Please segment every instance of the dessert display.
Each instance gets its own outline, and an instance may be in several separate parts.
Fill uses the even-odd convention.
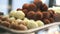
[[[22,9],[18,8],[17,10],[12,10],[8,15],[8,16],[1,15],[3,16],[0,15],[0,25],[2,25],[8,28],[14,29],[17,30],[27,30],[35,28],[44,26],[45,24],[49,24],[54,22],[54,18],[56,15],[54,11],[52,10],[48,10],[48,8],[46,4],[42,3],[42,1],[35,1],[31,4],[27,4],[27,3],[22,6]],[[1,12],[1,14],[2,14],[2,13]]]

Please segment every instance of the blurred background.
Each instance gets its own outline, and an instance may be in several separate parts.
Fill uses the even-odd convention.
[[[22,5],[25,3],[31,3],[35,0],[0,0],[0,12],[3,12],[5,15],[9,13],[8,12],[12,10],[16,10],[18,8],[22,8]],[[60,6],[60,2],[59,4],[60,0],[42,0],[42,2],[46,4],[48,7],[59,6]]]

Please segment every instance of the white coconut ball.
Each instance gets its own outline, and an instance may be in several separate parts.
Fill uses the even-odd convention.
[[[28,18],[24,18],[23,22],[24,21],[27,27],[28,22],[29,24],[29,19]]]
[[[38,20],[36,22],[40,28],[40,26],[44,26],[44,23],[42,21]]]
[[[12,21],[10,22],[15,21],[15,17],[10,17],[9,20]]]
[[[24,19],[25,17],[25,13],[24,15],[23,11],[17,11],[15,15],[16,18],[19,19]]]
[[[17,11],[16,10],[12,10],[9,15],[13,17],[15,17],[15,15]]]
[[[31,29],[39,27],[38,26],[38,24],[35,24],[37,23],[33,21],[35,20],[30,20],[27,25],[28,28]]]
[[[18,19],[15,21],[19,23],[19,22],[23,20],[20,19]]]

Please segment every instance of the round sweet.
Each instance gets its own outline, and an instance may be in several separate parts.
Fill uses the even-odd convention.
[[[50,24],[50,21],[47,19],[43,19],[44,24]]]
[[[22,24],[18,25],[20,26],[20,30],[27,30],[28,29],[27,26],[26,26]]]
[[[51,14],[55,14],[54,10],[49,10],[47,11]]]
[[[36,11],[37,9],[36,5],[34,4],[29,4],[28,9],[28,11]]]
[[[25,3],[24,5],[23,3],[22,9],[28,9],[29,4]]]
[[[34,1],[34,4],[38,7],[36,8],[40,10],[41,8],[42,10],[42,1],[36,1],[38,0]]]
[[[50,17],[54,18],[56,15],[54,11],[52,10],[48,10],[49,14],[50,12]]]
[[[24,21],[22,21],[18,22],[19,26],[21,24],[26,25]]]
[[[10,23],[6,21],[2,21],[0,24],[6,27],[9,27]]]
[[[27,30],[27,27],[21,24],[19,25],[12,23],[10,26],[10,28],[18,30]]]
[[[15,20],[15,18],[13,17],[11,17],[9,18],[10,22],[16,21]]]
[[[42,21],[38,20],[36,22],[40,28],[40,26],[44,26],[44,23]]]
[[[12,10],[9,15],[12,17],[14,17],[17,11]]]
[[[25,14],[26,17],[28,12],[30,12],[26,9],[25,9],[23,11]]]
[[[21,19],[17,19],[16,22],[18,22],[23,21]]]
[[[36,20],[39,20],[43,18],[43,16],[42,12],[38,11],[35,13]]]
[[[16,23],[11,23],[10,28],[18,30],[20,29],[19,25],[15,24]]]
[[[3,15],[1,20],[4,21],[8,21],[9,19],[9,17],[4,16]]]
[[[28,29],[31,29],[39,27],[37,26],[39,25],[35,22],[30,20],[27,24]]]
[[[25,15],[23,12],[24,11],[17,11],[15,15],[15,18],[20,19],[24,19]]]
[[[26,25],[27,27],[27,25],[29,21],[30,20],[26,18],[25,17],[23,21],[24,21]]]
[[[47,11],[48,9],[47,5],[45,4],[43,4],[42,7],[41,11],[42,10],[43,11]]]
[[[27,13],[27,18],[32,19],[34,19],[35,15],[35,12],[33,11],[31,11]]]
[[[54,18],[49,18],[50,22],[53,23],[54,22]]]
[[[55,19],[57,17],[57,13],[53,14],[53,16],[50,16]]]
[[[48,12],[42,12],[43,14],[43,18],[49,18],[50,17],[50,13]]]

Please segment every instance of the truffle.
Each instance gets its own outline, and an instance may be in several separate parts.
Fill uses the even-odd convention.
[[[42,10],[43,11],[47,11],[48,9],[47,5],[45,4],[43,4],[42,7],[41,11]]]
[[[33,11],[31,11],[27,13],[27,18],[32,19],[34,19],[35,15],[35,12]]]
[[[43,19],[44,24],[50,24],[50,21],[47,19]]]
[[[22,7],[22,9],[28,9],[29,4],[25,3]]]
[[[49,14],[50,12],[50,17],[54,18],[56,15],[54,11],[52,10],[48,10]]]
[[[57,15],[56,13],[51,16],[54,20],[57,16]]]
[[[37,9],[41,9],[42,7],[42,1],[34,1],[34,3],[37,7]]]
[[[47,11],[51,14],[55,14],[54,10],[49,10]]]
[[[29,4],[28,9],[28,11],[36,11],[37,9],[36,5],[34,4]]]
[[[50,22],[53,23],[54,22],[54,18],[49,18]]]
[[[43,18],[49,18],[50,17],[50,13],[48,12],[42,12],[43,14]]]
[[[43,18],[43,16],[42,12],[38,11],[35,13],[36,20],[39,20]]]
[[[25,14],[26,17],[28,12],[30,12],[26,9],[23,9],[23,11]]]

